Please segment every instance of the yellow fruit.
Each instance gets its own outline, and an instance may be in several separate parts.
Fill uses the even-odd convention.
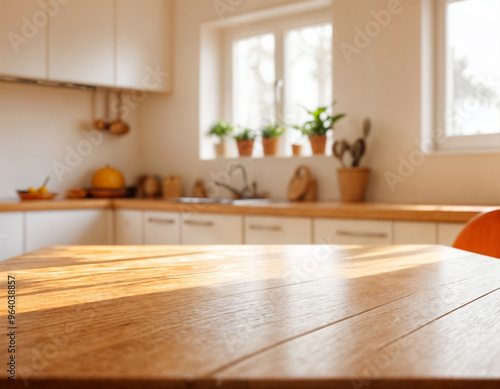
[[[32,194],[36,194],[37,192],[37,190],[33,188],[30,187],[28,190],[28,193]]]
[[[44,186],[38,189],[38,193],[43,194],[44,194],[48,193],[48,189]]]
[[[94,175],[92,179],[92,187],[98,189],[120,189],[125,187],[125,181],[123,176],[121,172],[108,166],[97,171]]]

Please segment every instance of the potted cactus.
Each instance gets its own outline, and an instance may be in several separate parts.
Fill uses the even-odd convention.
[[[269,125],[265,127],[261,130],[263,151],[265,156],[274,156],[277,154],[279,143],[279,137],[283,134],[285,130],[284,126],[280,123],[276,122],[276,123]]]
[[[215,153],[216,157],[227,157],[227,148],[226,137],[233,131],[234,127],[230,124],[220,119],[217,123],[212,126],[208,134],[210,136],[215,136],[219,138],[219,143],[214,144]]]
[[[256,136],[253,130],[249,129],[244,129],[243,131],[233,137],[236,141],[240,157],[249,157],[253,155],[253,151],[254,143]]]
[[[342,201],[349,202],[361,202],[365,200],[371,169],[360,167],[361,161],[366,151],[366,138],[370,135],[371,123],[369,119],[365,119],[363,126],[363,136],[351,144],[344,140],[334,142],[333,149],[333,156],[337,158],[343,166],[337,170],[338,180],[340,188]],[[351,157],[346,162],[346,154]]]
[[[326,135],[328,131],[332,130],[336,122],[346,116],[345,114],[340,114],[332,117],[326,112],[328,107],[321,107],[314,111],[307,111],[312,117],[312,119],[301,126],[294,126],[295,128],[300,130],[304,134],[308,136],[311,144],[312,151],[314,155],[323,155],[325,154],[327,138]]]

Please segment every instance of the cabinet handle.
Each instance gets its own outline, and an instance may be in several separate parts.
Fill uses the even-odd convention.
[[[255,225],[250,225],[249,228],[250,230],[263,231],[281,231],[283,230],[282,226],[273,226]]]
[[[336,233],[338,236],[351,237],[365,238],[384,239],[388,238],[388,234],[386,233],[374,233],[362,232],[344,231],[340,230],[342,231],[337,231]]]
[[[210,221],[193,221],[188,220],[184,221],[184,223],[185,225],[198,226],[210,227],[214,225],[214,222]]]
[[[152,218],[148,218],[148,222],[154,223],[165,224],[175,224],[175,220],[169,219]]]

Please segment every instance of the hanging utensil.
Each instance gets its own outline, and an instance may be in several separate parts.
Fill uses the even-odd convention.
[[[121,119],[122,107],[122,93],[118,91],[118,105],[117,110],[118,108],[117,118],[112,122],[111,123],[109,127],[109,131],[111,134],[118,135],[124,135],[128,133],[130,129],[129,125],[124,121]]]
[[[94,127],[95,129],[103,131],[108,130],[110,125],[109,120],[109,90],[106,90],[104,96],[104,113],[105,117],[101,119],[98,119],[94,120]],[[94,91],[93,100],[93,116],[95,116],[95,105],[96,94]]]

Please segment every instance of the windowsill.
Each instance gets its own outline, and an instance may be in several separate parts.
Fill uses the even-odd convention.
[[[448,156],[457,155],[475,155],[496,154],[500,154],[500,148],[477,148],[473,149],[442,149],[434,150],[430,152],[424,153],[429,156],[445,156],[450,155]]]
[[[242,161],[259,160],[286,160],[297,159],[295,160],[306,159],[308,160],[313,159],[322,159],[326,158],[331,159],[334,157],[331,155],[321,155],[299,156],[284,156],[276,155],[278,156],[273,156],[251,157],[225,157],[203,158],[200,160],[205,161],[216,161],[225,160],[229,161],[238,160]]]
[[[486,134],[454,136],[447,136],[445,137],[440,134],[433,135],[429,135],[430,131],[426,131],[425,136],[426,141],[421,142],[421,149],[426,155],[430,156],[434,155],[438,156],[445,155],[477,155],[500,154],[500,133],[496,134]],[[429,144],[428,140],[434,139],[433,144]]]

